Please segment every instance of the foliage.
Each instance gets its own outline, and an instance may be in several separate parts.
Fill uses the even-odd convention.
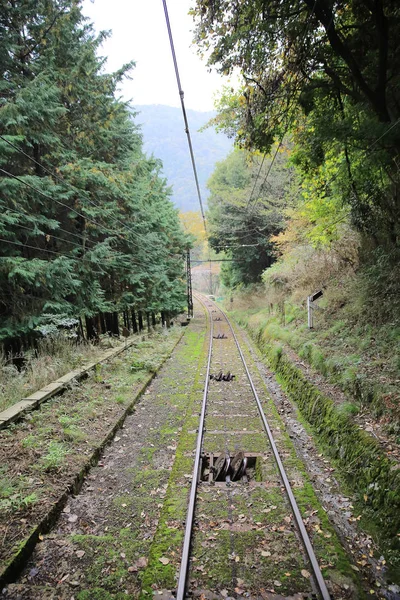
[[[169,191],[161,173],[161,161],[143,155],[141,136],[129,109],[115,94],[122,78],[128,75],[133,64],[124,65],[119,71],[107,75],[103,70],[104,60],[97,57],[97,51],[106,33],[96,36],[81,14],[80,3],[74,0],[35,1],[4,4],[1,15],[2,33],[0,52],[3,75],[0,91],[0,169],[1,212],[0,221],[1,254],[0,263],[0,341],[26,335],[48,323],[49,315],[73,318],[132,309],[176,311],[184,302],[183,255],[189,242],[180,226],[177,213],[169,199]]]
[[[287,150],[278,153],[273,176],[269,177],[271,160],[237,149],[229,155],[225,161],[218,163],[215,171],[209,181],[210,192],[208,217],[209,225],[209,244],[218,252],[232,261],[224,263],[221,270],[223,283],[229,287],[235,287],[242,283],[246,285],[258,281],[264,269],[272,264],[275,258],[274,247],[270,240],[271,236],[276,235],[282,228],[284,223],[282,213],[286,200],[286,189],[289,184],[291,172],[287,167]]]
[[[220,71],[227,74],[240,71],[243,80],[237,92],[227,88],[221,96],[215,121],[221,129],[235,136],[240,146],[267,152],[275,141],[291,130],[295,146],[293,159],[304,181],[309,202],[316,203],[322,198],[333,206],[349,208],[353,224],[373,238],[376,245],[397,246],[399,239],[399,177],[398,166],[400,146],[399,59],[397,40],[400,30],[400,17],[396,2],[330,2],[326,0],[300,0],[238,2],[232,5],[228,0],[198,0],[192,12],[197,24],[195,38],[201,50],[209,54],[209,64],[217,65]]]

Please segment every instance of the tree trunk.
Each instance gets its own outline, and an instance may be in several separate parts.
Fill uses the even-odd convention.
[[[102,334],[105,334],[107,331],[106,323],[104,315],[104,313],[100,313],[101,331]]]
[[[139,331],[142,331],[143,329],[143,317],[142,312],[140,309],[138,312],[139,329]]]
[[[154,312],[151,313],[152,323],[153,329],[155,329],[156,325],[156,316]]]
[[[98,335],[95,327],[94,324],[93,318],[85,316],[85,320],[87,336],[87,339],[92,340],[98,339]]]
[[[151,329],[150,314],[147,310],[146,312],[146,316],[147,326],[148,333],[151,333]]]
[[[118,312],[114,312],[113,315],[113,333],[117,336],[121,335],[120,334],[119,331]]]
[[[133,332],[136,333],[138,333],[138,325],[137,323],[135,311],[132,309],[131,313],[132,319]]]
[[[105,313],[104,315],[106,327],[106,332],[111,336],[113,332],[113,314],[111,313]]]

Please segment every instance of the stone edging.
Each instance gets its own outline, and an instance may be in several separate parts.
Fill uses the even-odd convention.
[[[17,552],[9,560],[5,565],[0,575],[0,590],[9,583],[13,582],[20,572],[28,559],[32,553],[42,534],[48,533],[65,506],[70,495],[79,493],[85,479],[85,477],[92,467],[96,465],[104,448],[114,437],[116,433],[122,426],[127,416],[131,413],[134,406],[145,391],[148,386],[158,373],[164,364],[170,357],[172,353],[183,337],[188,328],[184,328],[170,352],[160,363],[154,372],[150,374],[136,392],[132,401],[117,421],[110,429],[104,438],[99,443],[78,473],[73,476],[71,482],[59,498],[57,498],[39,524],[35,525],[28,537],[21,543]],[[120,348],[111,356],[115,356],[125,350],[125,345],[124,348]],[[85,367],[86,371],[94,367],[97,363],[93,363],[89,367]],[[53,392],[48,395],[46,399],[58,392]],[[104,357],[99,362],[104,362]]]
[[[42,388],[29,396],[24,398],[19,402],[6,409],[0,413],[0,430],[5,428],[12,423],[20,419],[29,411],[39,407],[39,405],[55,395],[65,390],[70,383],[74,380],[80,380],[90,371],[96,367],[96,365],[116,356],[124,351],[131,346],[135,340],[123,344],[125,345],[106,351],[102,354],[99,360],[89,363],[78,369],[73,370]]]
[[[279,377],[283,389],[296,404],[305,420],[312,426],[317,438],[323,445],[328,453],[335,461],[358,500],[363,504],[369,517],[379,527],[393,553],[398,543],[397,533],[400,522],[400,473],[395,462],[386,457],[379,443],[373,436],[361,429],[345,414],[340,412],[332,399],[322,393],[290,359],[279,345],[272,343],[265,343],[262,338],[262,329],[253,328],[248,326],[246,328],[273,370]]]

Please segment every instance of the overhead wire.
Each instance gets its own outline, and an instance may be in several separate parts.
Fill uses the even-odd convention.
[[[60,231],[69,235],[77,238],[88,244],[94,244],[98,243],[90,238],[90,237],[75,233],[64,229],[60,227],[57,227],[56,230],[58,232]],[[15,208],[11,208],[7,207],[5,210],[9,213],[9,212],[26,217],[32,217],[29,213],[19,210]],[[24,228],[20,223],[10,223],[10,225],[17,227]],[[43,235],[49,235],[52,237],[57,237],[52,233]],[[65,241],[69,241],[62,238],[56,238]],[[2,213],[4,214],[0,216],[5,216],[7,213]],[[44,224],[41,224],[41,228],[45,226]],[[49,226],[50,231],[54,231],[50,228]]]
[[[101,230],[118,238],[127,241],[120,233],[111,230],[97,221],[83,214],[76,209],[54,198],[26,181],[20,177],[13,174],[0,167],[0,172],[1,172],[11,178],[17,180],[24,185],[38,193],[40,195],[73,212],[87,221],[93,224]],[[148,267],[152,262],[145,263],[141,261],[137,261],[132,258],[132,262],[138,266]],[[171,257],[174,255],[167,255]],[[94,242],[93,240],[90,241]]]
[[[117,236],[122,237],[121,235],[111,230],[94,220],[78,211],[78,210],[65,203],[58,200],[47,194],[26,181],[19,176],[15,175],[4,169],[0,167],[0,172],[18,181],[27,187],[33,190],[40,195],[73,212],[79,216],[107,232]]]
[[[50,238],[61,241],[64,243],[67,243],[72,245],[83,250],[83,247],[77,243],[72,241],[61,238],[52,234],[46,234],[43,232],[41,232],[36,235],[41,235],[47,238],[47,236]],[[32,228],[33,227],[28,227],[17,223],[12,225],[20,229],[23,229],[33,233]]]
[[[3,135],[0,134],[0,139],[19,152],[27,158],[32,162],[38,166],[55,180],[69,187],[80,194],[85,191],[75,186],[51,170],[31,156],[21,148],[9,140]],[[142,241],[143,240],[142,236],[133,230],[125,223],[117,217],[111,215],[111,220],[121,225],[137,238]],[[103,209],[104,208],[90,198],[86,198],[86,201],[91,205],[99,209]]]
[[[19,181],[23,184],[37,192],[39,194],[74,212],[88,221],[93,224],[105,231],[110,232],[115,236],[115,233],[105,227],[96,221],[85,216],[75,209],[46,194],[34,186],[33,186],[16,175],[13,174],[0,167],[0,172],[5,173],[6,175]],[[130,258],[130,261],[134,264],[146,268],[154,263],[150,262],[145,263],[132,258]],[[34,246],[28,246],[34,249],[39,251],[43,250],[52,254],[58,254],[61,256],[69,256],[66,254],[62,254],[58,252],[47,250],[42,248],[38,248]],[[1,241],[11,243],[10,240],[0,240]],[[14,241],[14,245],[25,245],[23,244],[19,244]],[[121,235],[116,234],[119,237],[123,239]],[[69,258],[77,258],[71,256]],[[78,247],[78,244],[74,244]],[[28,247],[27,245],[24,246]]]
[[[207,236],[207,228],[203,204],[201,194],[196,165],[189,127],[184,100],[184,92],[182,88],[176,55],[171,28],[166,0],[163,0],[163,4],[165,17],[168,33],[170,45],[174,66],[180,99],[182,111],[189,148],[192,165],[198,197],[205,231]]]
[[[24,150],[0,134],[0,139],[19,152],[35,164],[41,168],[53,178],[64,185],[81,194],[85,191],[77,187],[58,175],[24,151]],[[72,207],[68,205],[64,205],[65,207],[70,209],[83,218],[97,225],[101,229],[112,235],[122,238],[121,233],[112,230],[94,220],[79,213]],[[116,217],[111,215],[110,219],[116,223],[120,224],[135,238],[141,243],[147,242],[144,236],[136,232],[128,226],[122,221]],[[100,205],[89,198],[85,200],[91,205],[97,208],[102,209]],[[40,194],[44,195],[45,194],[33,186],[22,180],[20,180],[24,185],[29,186],[34,189]],[[9,176],[16,178],[13,174],[8,173]],[[90,241],[94,244],[98,243],[93,240]],[[50,199],[54,200],[50,196],[46,195]],[[55,202],[61,203],[54,199]],[[71,235],[75,235],[71,231]],[[4,169],[3,172],[7,173]],[[171,257],[173,255],[167,255]]]
[[[290,125],[290,119],[287,119],[287,122],[271,162],[268,169],[267,173],[264,179],[261,188],[265,185],[277,156],[280,148],[282,146],[283,140],[287,133]],[[301,44],[303,43],[306,37],[308,30],[309,25],[316,6],[317,0],[315,0],[313,7],[310,13],[307,18],[305,29],[303,34]],[[295,89],[291,100],[289,99],[288,107],[287,111],[289,114],[290,105],[292,104],[295,97],[296,87],[295,83]],[[255,207],[259,201],[258,197],[254,202],[250,211],[251,215]],[[261,167],[257,176],[255,184],[257,182],[261,169]],[[246,210],[249,207],[250,201],[247,203]],[[252,196],[255,188],[254,184],[251,196]]]

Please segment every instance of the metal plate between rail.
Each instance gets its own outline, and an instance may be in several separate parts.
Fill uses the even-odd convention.
[[[218,307],[229,326],[243,364],[267,435],[289,500],[302,541],[309,559],[316,582],[323,600],[331,600],[308,534],[305,527],[274,439],[252,379],[237,337],[227,316],[222,309]],[[186,588],[186,584],[194,515],[197,488],[199,477],[200,462],[209,380],[213,339],[213,321],[210,314],[210,334],[209,349],[202,404],[196,448],[195,458],[185,530],[180,571],[176,596],[177,600],[184,600]],[[203,305],[203,301],[198,298]]]

